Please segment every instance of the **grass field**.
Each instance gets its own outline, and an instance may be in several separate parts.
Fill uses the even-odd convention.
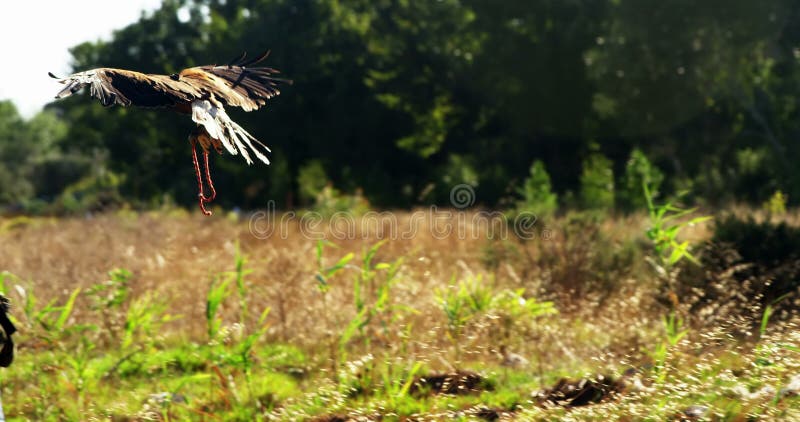
[[[19,330],[16,363],[1,372],[3,406],[7,417],[34,420],[378,420],[602,420],[800,420],[800,336],[796,293],[769,307],[757,297],[740,297],[726,272],[685,262],[678,281],[709,279],[715,283],[666,291],[662,279],[650,263],[652,246],[645,234],[650,223],[644,215],[599,218],[576,214],[537,223],[536,236],[525,241],[511,234],[489,240],[486,227],[475,223],[475,213],[457,213],[438,223],[410,212],[393,214],[393,221],[347,230],[325,219],[310,232],[295,218],[265,239],[262,222],[233,214],[209,218],[168,210],[144,213],[124,211],[87,218],[58,219],[17,217],[0,220],[0,272]],[[687,228],[682,237],[699,247],[711,236],[711,222]],[[451,223],[449,236],[437,231],[439,223]]]

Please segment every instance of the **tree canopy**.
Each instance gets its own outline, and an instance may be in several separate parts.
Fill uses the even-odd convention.
[[[556,193],[580,192],[587,162],[608,162],[620,182],[633,150],[645,155],[666,175],[662,190],[688,189],[709,202],[739,200],[762,201],[779,189],[800,201],[800,171],[791,163],[800,151],[797,99],[800,92],[800,3],[787,0],[732,0],[649,2],[622,0],[423,0],[165,0],[160,8],[114,34],[109,41],[84,43],[71,49],[75,71],[102,66],[169,74],[188,66],[225,62],[241,53],[272,49],[268,63],[296,82],[263,110],[250,113],[228,111],[237,122],[272,148],[273,166],[246,166],[238,157],[222,156],[213,160],[221,204],[249,208],[263,207],[270,198],[285,206],[307,197],[300,175],[311,167],[341,192],[362,192],[375,206],[406,207],[422,203],[446,203],[451,186],[465,182],[475,185],[479,203],[489,206],[515,202],[534,161],[544,163]],[[35,182],[33,164],[56,156],[83,157],[86,173],[99,162],[120,177],[122,196],[145,203],[166,194],[188,205],[196,195],[186,137],[194,123],[171,113],[119,108],[104,109],[95,101],[78,96],[50,105],[45,113],[25,123],[9,103],[0,104],[0,179],[17,175],[34,184],[2,191],[0,202],[54,195],[53,179],[40,188]],[[62,188],[80,178],[76,170],[60,170]]]

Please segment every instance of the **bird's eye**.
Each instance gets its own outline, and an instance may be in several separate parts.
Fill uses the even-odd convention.
[[[170,75],[170,78],[173,80],[177,80],[175,81],[179,80],[179,75],[176,73],[174,73]]]

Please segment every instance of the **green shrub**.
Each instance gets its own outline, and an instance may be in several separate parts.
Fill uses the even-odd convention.
[[[24,119],[9,100],[0,101],[0,205],[10,205],[14,208],[26,211],[31,207],[33,211],[41,211],[41,204],[34,198],[53,192],[48,192],[53,179],[63,184],[63,173],[48,174],[48,170],[53,170],[54,164],[63,161],[63,154],[57,144],[63,140],[67,130],[67,123],[50,111],[42,111],[30,119]]]
[[[763,203],[762,208],[768,213],[772,216],[782,215],[786,214],[786,206],[788,198],[781,190],[777,190],[768,200]]]
[[[530,168],[530,176],[526,178],[521,188],[518,189],[518,193],[522,196],[522,200],[518,201],[516,206],[519,211],[529,211],[540,217],[552,215],[557,209],[558,205],[558,197],[552,190],[550,177],[544,165],[540,160],[535,160]]]
[[[69,214],[77,214],[92,211],[97,211],[120,206],[125,202],[119,192],[119,188],[124,183],[125,177],[104,168],[99,168],[89,175],[66,188],[59,198],[56,207],[58,211]]]
[[[436,174],[435,184],[424,190],[419,194],[419,199],[444,204],[451,206],[457,206],[464,205],[459,203],[453,204],[452,192],[458,185],[468,185],[474,188],[478,188],[480,181],[480,177],[475,160],[470,157],[457,154],[452,154],[447,157],[447,162],[438,167]],[[469,204],[474,203],[474,197],[471,197]]]
[[[309,209],[314,212],[318,213],[325,217],[329,217],[336,213],[348,213],[358,215],[365,213],[370,209],[369,203],[359,189],[355,194],[346,194],[333,187],[331,184],[327,184],[316,196],[313,204]]]
[[[589,209],[608,210],[613,208],[614,204],[614,177],[612,163],[609,159],[599,153],[592,153],[583,163],[583,168],[580,180],[580,192],[581,204],[584,208]]]
[[[335,188],[328,178],[323,166],[319,160],[312,160],[300,169],[297,181],[301,200],[312,211],[328,217],[338,212],[361,214],[369,210],[369,204],[360,189],[354,194],[346,194]]]
[[[310,203],[315,200],[329,182],[329,179],[321,162],[317,160],[311,160],[299,169],[297,180],[299,195],[301,200],[305,203]]]
[[[617,192],[617,203],[622,210],[629,211],[633,211],[647,208],[647,203],[642,191],[643,183],[650,187],[651,192],[654,196],[658,196],[658,190],[664,178],[663,173],[649,161],[645,154],[640,149],[633,149],[626,164],[625,173],[622,179],[621,184]]]
[[[737,199],[744,198],[752,203],[757,204],[767,199],[776,187],[776,176],[775,161],[770,158],[772,152],[765,147],[754,149],[749,147],[736,151],[736,168],[731,183],[723,188],[731,189]]]

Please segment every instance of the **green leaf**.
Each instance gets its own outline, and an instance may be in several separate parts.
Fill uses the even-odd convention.
[[[355,334],[358,329],[363,328],[367,320],[366,316],[368,309],[364,308],[348,323],[348,325],[343,332],[340,338],[340,346],[343,347],[350,341]]]
[[[258,325],[263,325],[271,310],[272,309],[268,307],[264,309],[264,310],[260,316],[258,321]]]
[[[371,262],[374,257],[377,253],[381,246],[386,243],[385,239],[376,243],[372,246],[370,248],[365,255],[363,259],[363,263],[365,268],[371,268]]]
[[[420,370],[422,366],[422,362],[416,362],[409,373],[406,378],[407,378],[403,386],[398,393],[397,397],[401,397],[407,395],[410,389],[410,388],[414,381],[416,373]]]
[[[760,334],[763,336],[766,332],[769,320],[774,311],[772,306],[771,305],[767,305],[764,310],[761,321],[760,328]]]
[[[318,268],[322,268],[322,258],[324,246],[324,244],[323,240],[318,240],[316,246],[316,256]]]
[[[353,258],[354,254],[351,252],[346,255],[339,260],[335,265],[324,270],[326,277],[330,277],[334,275],[347,265]]]
[[[61,308],[61,312],[55,324],[55,328],[60,331],[63,330],[64,327],[73,310],[75,301],[77,297],[81,290],[80,288],[76,288],[72,293],[69,298],[66,304]]]
[[[800,347],[784,344],[780,344],[779,347],[780,347],[787,350],[800,353]]]
[[[697,217],[690,220],[690,221],[686,223],[690,226],[703,222],[711,220],[713,218],[710,216],[700,216],[702,217]]]

